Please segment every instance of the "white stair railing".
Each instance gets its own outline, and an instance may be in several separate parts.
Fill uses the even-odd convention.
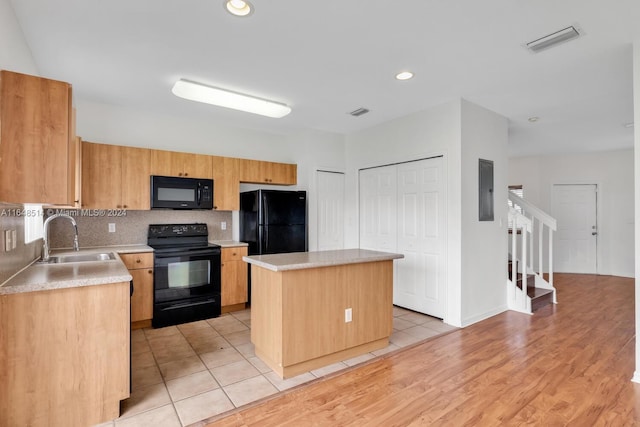
[[[535,287],[553,290],[553,302],[557,303],[556,293],[553,284],[553,234],[557,227],[557,223],[555,219],[534,205],[509,191],[508,197],[512,205],[509,209],[508,217],[511,230],[511,242],[510,249],[511,269],[507,285],[508,289],[508,309],[527,313],[531,313],[531,299],[527,295],[527,274],[533,274],[535,278]],[[522,287],[518,288],[517,283],[518,273],[522,274]],[[548,237],[545,243],[545,228]],[[545,266],[548,274],[545,280]],[[534,255],[537,249],[537,260]],[[545,257],[545,247],[547,252]]]

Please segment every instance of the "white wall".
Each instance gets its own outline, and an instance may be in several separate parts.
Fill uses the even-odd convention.
[[[498,212],[494,223],[482,223],[478,222],[478,158],[495,160],[495,188],[506,188],[507,164],[506,154],[507,134],[507,121],[503,117],[463,100],[459,100],[417,113],[347,136],[347,192],[346,215],[347,220],[346,247],[358,247],[358,170],[366,167],[377,166],[444,154],[447,171],[447,305],[445,322],[458,326],[464,326],[506,310],[506,226],[500,227]],[[496,207],[506,206],[506,193],[496,196]]]
[[[508,251],[507,235],[507,176],[508,162],[507,158],[508,124],[507,119],[482,107],[462,100],[462,145],[461,149],[462,157],[462,223],[461,237],[462,241],[462,289],[462,325],[466,326],[497,314],[506,310],[507,255]],[[479,221],[479,159],[494,161],[494,221]]]
[[[76,103],[77,111],[77,134],[85,140],[103,143],[188,152],[290,163],[296,163],[298,167],[298,186],[241,185],[241,192],[259,188],[268,188],[298,190],[308,191],[309,209],[309,249],[317,247],[317,237],[315,207],[315,170],[319,167],[345,170],[345,145],[344,136],[325,132],[311,130],[290,135],[281,135],[243,128],[224,126],[204,121],[163,115],[78,99]],[[232,238],[239,238],[238,215],[233,213]]]
[[[460,142],[461,101],[457,100],[452,102],[388,122],[347,136],[346,156],[345,209],[346,228],[345,233],[345,247],[359,247],[358,176],[359,169],[430,157],[436,155],[444,155],[447,173],[447,267],[447,306],[444,321],[455,326],[461,326],[460,297],[461,270],[460,219],[460,179],[461,175]]]
[[[12,6],[10,0],[0,0],[0,69],[8,70],[33,75],[38,75],[38,69],[23,34],[18,22]]]
[[[635,40],[633,48],[633,87],[634,109],[634,158],[635,162],[634,171],[634,179],[635,187],[634,191],[635,205],[635,211],[634,218],[635,222],[640,224],[640,131],[637,129],[640,124],[640,40]],[[640,257],[636,257],[635,260],[635,322],[636,338],[640,329]],[[640,383],[640,339],[635,339],[635,350],[636,366],[633,378],[634,382]],[[634,234],[635,238],[635,249],[636,253],[640,254],[640,227],[637,227]]]
[[[546,156],[521,157],[509,159],[509,185],[523,185],[525,198],[550,214],[553,184],[598,184],[597,202],[598,206],[597,218],[598,232],[597,262],[598,274],[634,277],[634,185],[633,176],[634,172],[633,149],[593,153]]]

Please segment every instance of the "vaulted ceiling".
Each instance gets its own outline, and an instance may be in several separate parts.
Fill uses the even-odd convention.
[[[636,0],[597,1],[593,0],[407,0],[354,0],[346,1],[252,0],[256,12],[246,18],[233,17],[224,10],[222,0],[11,0],[41,75],[72,82],[77,99],[258,129],[284,134],[312,128],[346,134],[462,97],[509,118],[511,155],[620,149],[633,147],[633,128],[624,125],[633,122],[632,81],[632,42],[640,39],[640,3]],[[291,114],[278,120],[182,100],[171,94],[172,84],[180,77],[286,103],[294,109]],[[582,37],[533,55],[523,45],[571,25],[581,28]],[[409,81],[396,81],[395,73],[410,69],[416,76]],[[363,106],[371,112],[356,118],[347,113]]]

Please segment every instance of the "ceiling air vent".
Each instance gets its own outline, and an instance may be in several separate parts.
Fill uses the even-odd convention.
[[[580,37],[581,33],[576,26],[570,26],[535,40],[526,44],[527,49],[534,53],[537,53],[541,51],[571,40]]]
[[[349,113],[350,114],[355,117],[357,117],[365,114],[371,111],[365,108],[359,108]]]

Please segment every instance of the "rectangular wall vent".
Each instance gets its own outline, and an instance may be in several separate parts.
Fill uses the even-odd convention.
[[[532,52],[537,53],[560,44],[574,39],[580,37],[581,33],[575,26],[570,26],[563,29],[535,40],[526,44],[526,47]]]
[[[371,111],[365,108],[359,108],[349,113],[350,114],[353,116],[357,117],[365,114]]]

